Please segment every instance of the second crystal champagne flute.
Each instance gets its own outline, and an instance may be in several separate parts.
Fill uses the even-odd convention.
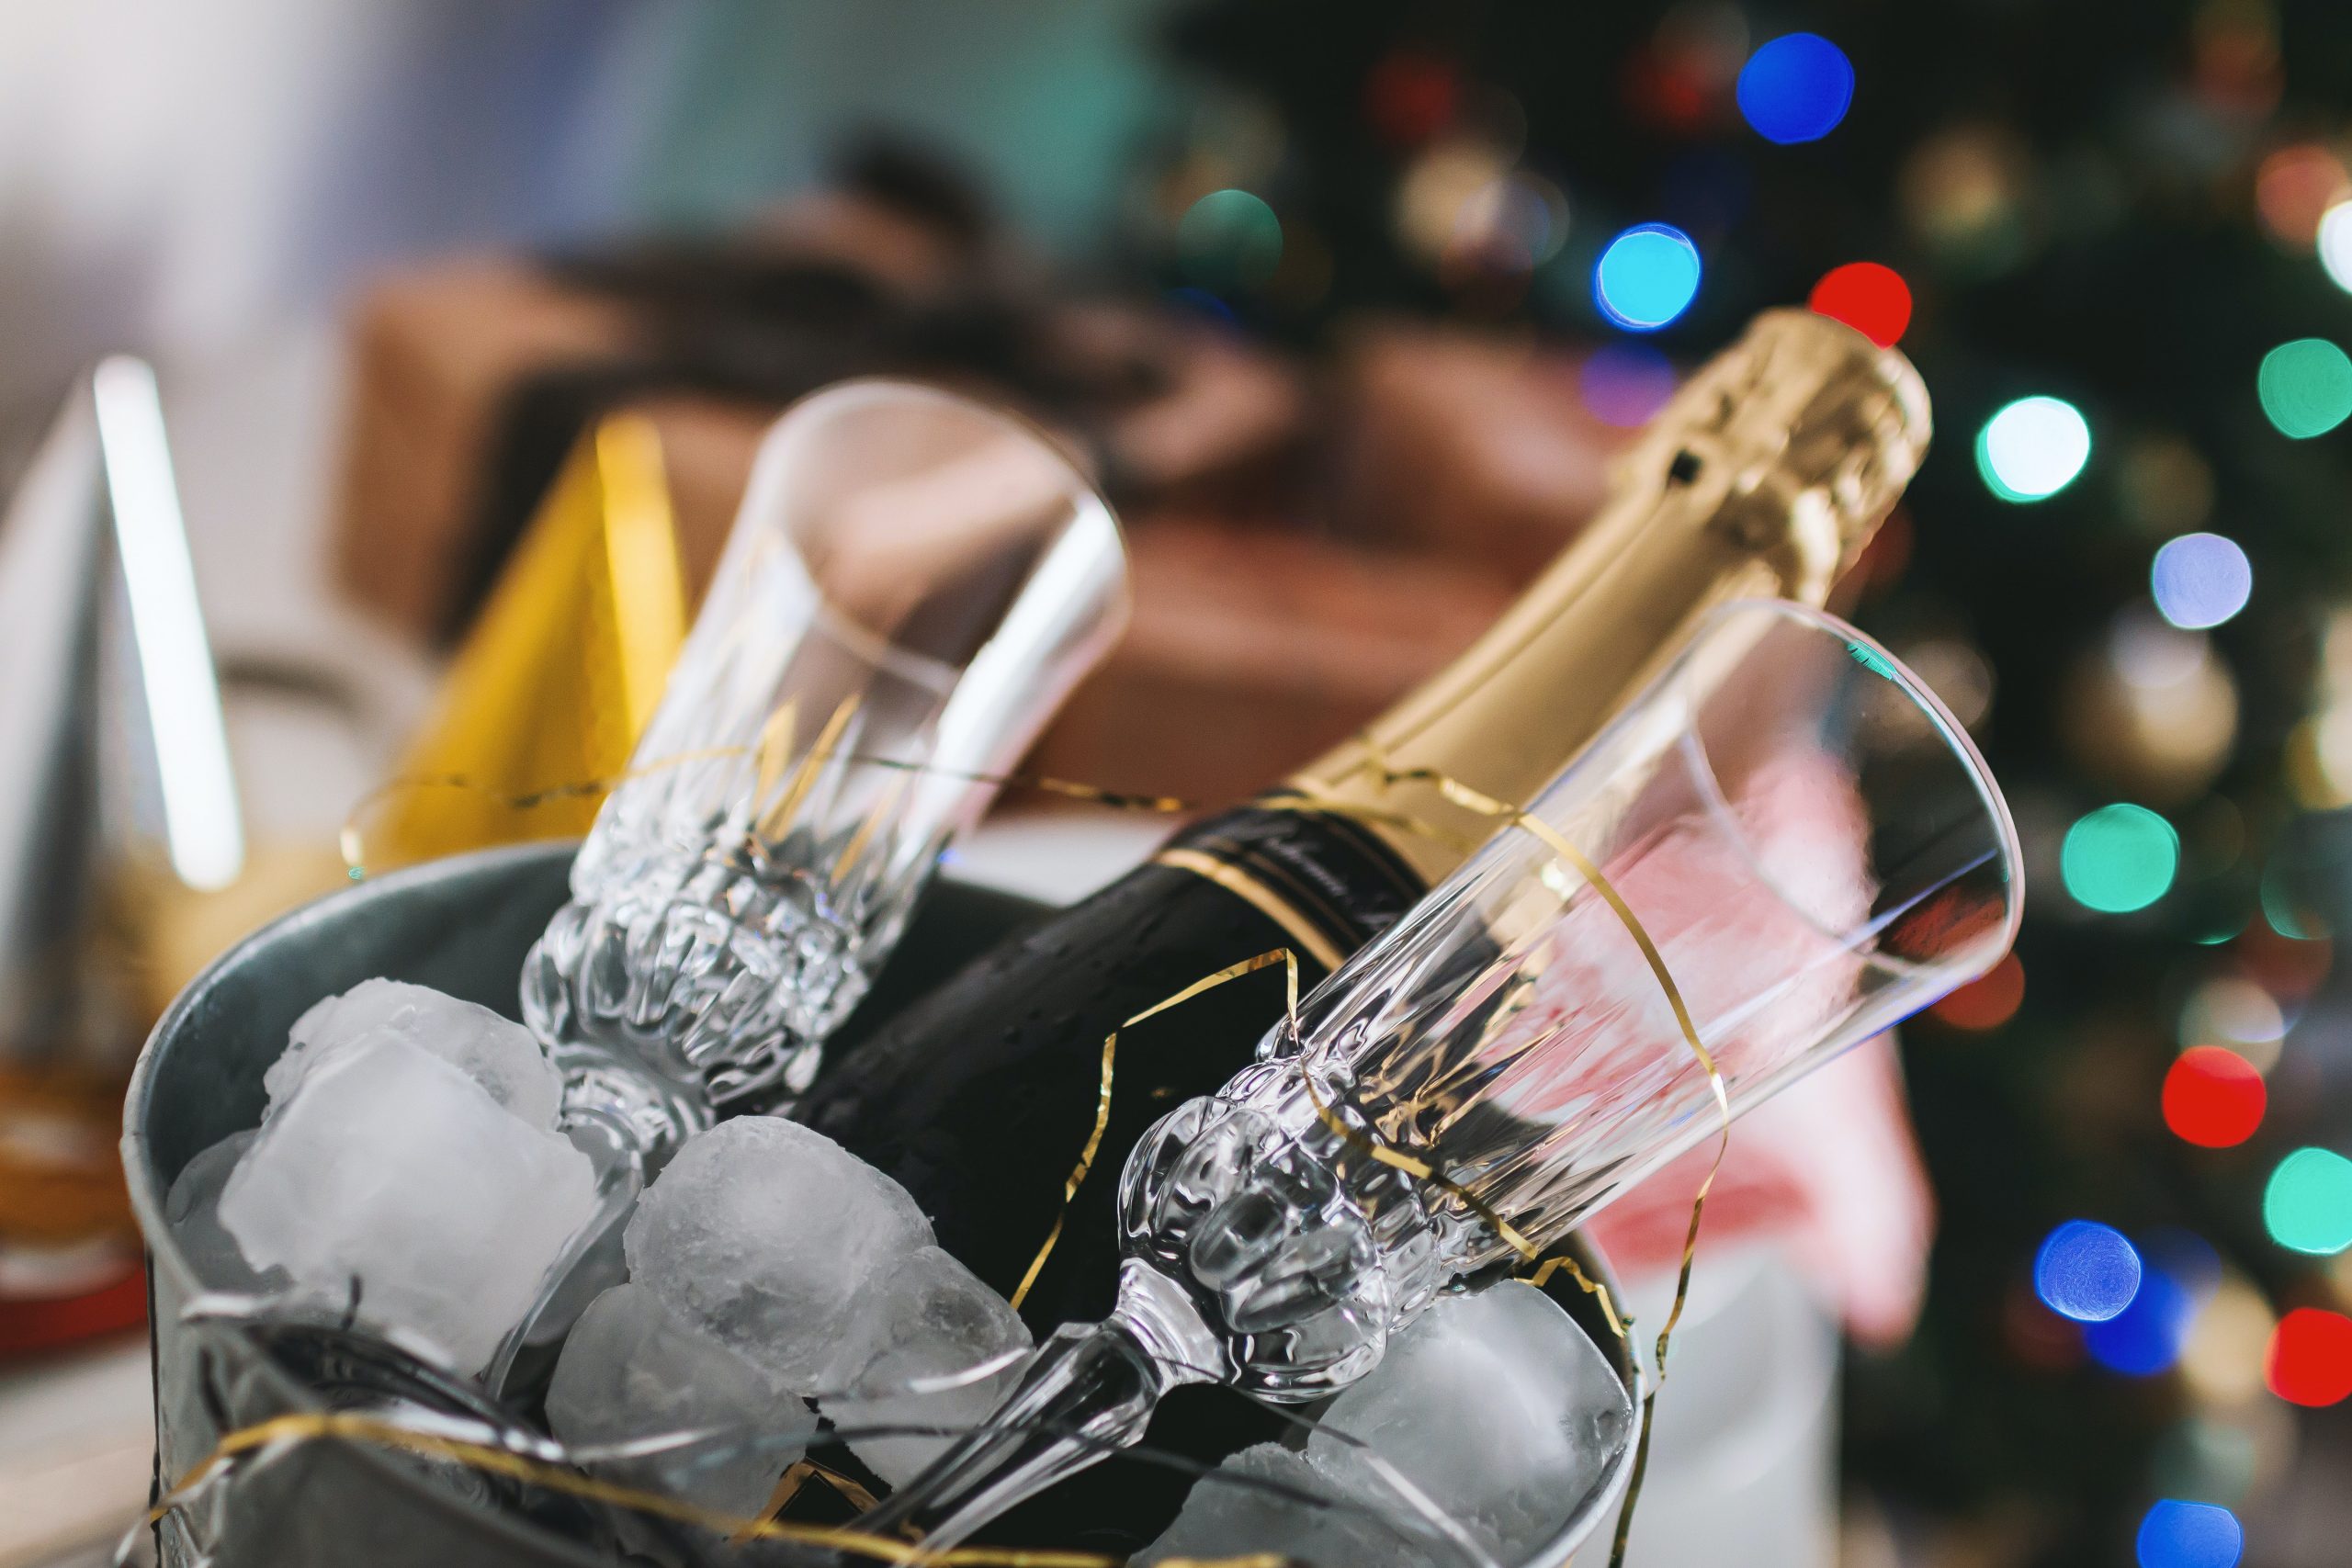
[[[1180,1105],[1138,1144],[1120,1180],[1123,1267],[1114,1315],[1055,1334],[994,1416],[867,1519],[873,1529],[911,1524],[932,1546],[951,1545],[1009,1506],[1140,1435],[1159,1395],[1182,1382],[1216,1381],[1277,1402],[1317,1399],[1376,1365],[1389,1337],[1453,1284],[1544,1247],[1634,1182],[1808,1070],[1986,971],[2008,947],[2019,911],[2017,842],[2006,807],[1968,738],[1922,684],[1866,637],[1830,615],[1779,601],[1728,605],[1534,803],[1399,923],[1322,985],[1222,1092]]]

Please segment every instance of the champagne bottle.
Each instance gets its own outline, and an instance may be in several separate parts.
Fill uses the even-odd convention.
[[[901,1182],[933,1220],[940,1244],[1001,1292],[1016,1291],[1064,1204],[1064,1188],[1108,1100],[1107,1117],[1053,1252],[1030,1283],[1023,1312],[1037,1331],[1106,1313],[1115,1280],[1114,1190],[1128,1149],[1168,1108],[1215,1089],[1242,1066],[1283,1005],[1278,968],[1246,976],[1129,1028],[1123,1022],[1212,973],[1278,946],[1292,949],[1310,987],[1390,924],[1498,825],[1403,773],[1432,769],[1501,801],[1525,801],[1574,755],[1706,611],[1733,597],[1779,595],[1820,604],[1915,472],[1929,434],[1927,393],[1908,362],[1841,324],[1799,310],[1776,310],[1694,375],[1621,458],[1611,502],[1510,610],[1459,659],[1369,728],[1260,800],[1184,830],[1145,865],[986,954],[827,1066],[798,1114]]]

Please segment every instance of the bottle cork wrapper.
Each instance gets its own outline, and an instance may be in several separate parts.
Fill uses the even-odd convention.
[[[1908,360],[1841,324],[1800,310],[1762,314],[1741,341],[1700,369],[1619,460],[1616,497],[1522,598],[1456,661],[1373,725],[1363,742],[1342,744],[1293,778],[1329,797],[1376,806],[1382,769],[1436,769],[1499,799],[1527,798],[1657,670],[1705,613],[1736,597],[1787,597],[1817,605],[1867,543],[1923,458],[1930,429],[1927,392]],[[1402,838],[1392,846],[1433,881],[1452,866],[1436,842]],[[1435,821],[1468,831],[1476,815],[1442,802]]]

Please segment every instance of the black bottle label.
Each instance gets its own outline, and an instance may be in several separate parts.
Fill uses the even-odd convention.
[[[1324,814],[1250,807],[1225,813],[1182,834],[1149,863],[979,958],[828,1066],[800,1107],[803,1119],[901,1182],[932,1220],[941,1245],[1008,1296],[1020,1283],[1063,1208],[1063,1190],[1102,1106],[1104,1038],[1117,1030],[1104,1135],[1052,1254],[1023,1300],[1023,1315],[1040,1334],[1063,1322],[1098,1318],[1111,1309],[1117,1272],[1114,1200],[1123,1160],[1145,1130],[1179,1101],[1221,1088],[1282,1015],[1283,979],[1278,967],[1238,979],[1129,1028],[1124,1021],[1216,971],[1280,946],[1298,953],[1303,985],[1312,985],[1402,915],[1424,891],[1417,876],[1360,824]]]

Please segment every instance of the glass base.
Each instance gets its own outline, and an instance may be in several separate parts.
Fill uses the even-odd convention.
[[[564,905],[526,960],[521,990],[526,1021],[568,1071],[594,1072],[605,1056],[640,1064],[655,1077],[694,1089],[707,1106],[749,1103],[770,1109],[775,1099],[804,1090],[816,1073],[821,1037],[867,988],[856,934],[806,876],[762,875],[722,860],[665,853],[605,867],[597,878],[607,892]],[[631,1092],[613,1084],[616,1102],[628,1103]]]

